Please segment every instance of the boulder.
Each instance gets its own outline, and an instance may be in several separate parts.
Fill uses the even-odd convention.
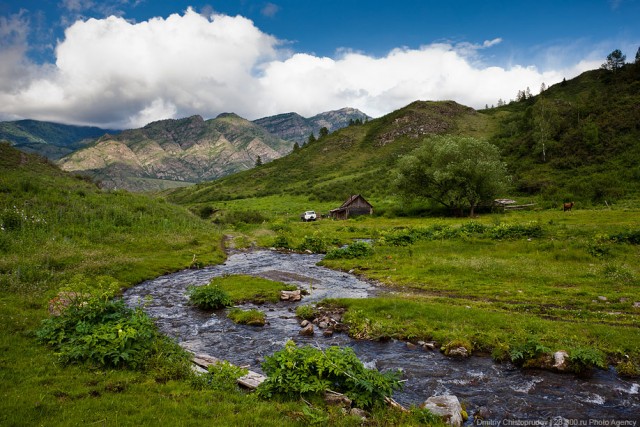
[[[555,352],[553,355],[553,368],[561,372],[563,372],[567,370],[568,366],[568,362],[569,356],[567,352],[563,350],[562,350]]]
[[[344,407],[345,408],[350,408],[352,404],[352,400],[343,394],[335,392],[327,391],[324,395],[324,400],[327,405]]]
[[[469,353],[465,347],[461,346],[457,347],[454,347],[447,350],[446,355],[452,357],[468,357]]]
[[[300,290],[288,291],[282,290],[280,293],[280,300],[293,302],[300,301],[302,297],[301,295],[301,291]]]
[[[313,324],[308,324],[306,327],[302,328],[299,332],[300,335],[305,336],[313,336],[314,334],[314,329]]]
[[[76,292],[68,291],[61,291],[53,298],[49,301],[48,308],[49,314],[52,316],[60,316],[65,309],[72,305],[82,305],[86,304],[86,300],[89,296],[88,294],[84,294]]]
[[[366,411],[362,409],[358,408],[351,408],[349,412],[349,415],[361,418],[364,422],[369,417],[369,413]]]
[[[462,415],[463,411],[460,403],[457,397],[453,395],[443,395],[439,396],[434,396],[427,399],[421,406],[422,408],[427,409],[432,413],[441,417],[445,423],[451,426],[460,427],[463,422],[463,417]]]
[[[307,319],[303,320],[300,324],[301,327],[303,328],[307,327],[310,323]]]

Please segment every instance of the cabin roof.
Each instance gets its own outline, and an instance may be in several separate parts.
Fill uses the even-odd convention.
[[[348,198],[340,207],[332,210],[329,212],[337,212],[346,208],[354,202],[359,198],[364,202],[371,207],[374,207],[365,199],[359,194],[355,195],[353,195]]]

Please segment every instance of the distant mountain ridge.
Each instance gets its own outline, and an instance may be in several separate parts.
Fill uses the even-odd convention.
[[[337,110],[321,113],[309,118],[306,118],[296,113],[286,113],[254,120],[255,123],[263,127],[273,134],[285,140],[296,142],[300,145],[306,143],[312,133],[317,137],[321,128],[325,127],[330,132],[346,127],[354,120],[366,121],[372,118],[359,110],[347,107]]]
[[[82,147],[106,133],[115,134],[120,132],[116,130],[104,129],[97,127],[68,125],[43,121],[31,120],[25,120],[0,122],[0,140],[5,140],[22,151],[39,154],[52,160],[56,160]]]
[[[232,113],[223,113],[214,119],[206,120],[197,115],[181,119],[170,119],[153,122],[139,129],[126,130],[117,135],[106,135],[95,141],[92,145],[77,151],[61,159],[59,163],[62,169],[87,174],[100,181],[103,187],[126,189],[134,191],[155,190],[213,179],[253,167],[259,157],[264,163],[279,157],[292,150],[292,143],[273,136],[263,128]]]

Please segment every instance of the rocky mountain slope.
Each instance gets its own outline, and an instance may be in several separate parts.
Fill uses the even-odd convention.
[[[106,133],[116,134],[120,131],[109,130],[95,127],[66,125],[62,124],[33,120],[14,121],[0,122],[0,140],[5,140],[22,151],[39,154],[52,160],[56,160],[80,148]]]
[[[61,159],[58,164],[65,170],[87,174],[100,181],[103,187],[142,191],[168,188],[217,178],[238,171],[254,167],[258,158],[263,162],[268,162],[289,152],[294,144],[273,136],[263,128],[234,114],[226,113],[208,121],[197,115],[188,118],[163,120],[151,123],[142,128],[124,131],[117,135],[105,135],[92,144]]]
[[[354,108],[344,108],[342,109],[321,113],[310,118],[306,118],[296,113],[288,113],[262,118],[253,122],[263,127],[273,134],[285,140],[296,142],[300,145],[305,144],[308,140],[311,132],[317,137],[321,128],[325,127],[331,132],[348,126],[351,121],[366,121],[371,118],[364,113]]]

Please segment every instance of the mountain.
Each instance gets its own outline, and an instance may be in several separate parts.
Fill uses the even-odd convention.
[[[253,122],[263,127],[273,134],[285,140],[296,142],[300,145],[307,143],[311,133],[318,137],[320,129],[324,127],[330,132],[346,127],[352,122],[358,120],[364,122],[371,118],[355,108],[343,108],[343,109],[321,113],[310,118],[306,118],[296,113],[288,113],[262,118]]]
[[[451,101],[439,102],[418,101],[380,118],[338,130],[298,149],[286,156],[260,168],[235,174],[213,182],[203,183],[191,188],[174,190],[168,196],[173,202],[191,204],[238,198],[257,197],[280,194],[303,195],[312,200],[343,202],[351,194],[362,194],[369,198],[385,199],[394,196],[393,184],[398,158],[420,146],[425,137],[434,134],[468,135],[488,140],[498,147],[513,178],[511,194],[539,198],[540,202],[554,207],[563,201],[579,201],[581,205],[603,205],[640,195],[640,64],[628,64],[618,71],[590,70],[571,80],[556,84],[537,95],[500,107],[477,111]]]
[[[67,125],[33,120],[14,121],[0,122],[0,140],[5,140],[22,151],[39,154],[52,160],[56,160],[80,148],[99,137],[107,133],[114,134],[120,132],[96,127]]]
[[[139,129],[126,130],[117,135],[105,135],[90,145],[63,158],[59,162],[62,169],[87,174],[101,182],[102,187],[142,191],[168,188],[213,179],[255,166],[258,156],[264,163],[279,157],[291,151],[292,143],[275,137],[259,126],[232,113],[223,113],[216,118],[206,121],[198,115],[182,119],[170,119],[153,122]]]
[[[487,134],[492,123],[489,116],[451,101],[435,102],[417,101],[403,108],[377,119],[343,128],[307,144],[285,156],[257,169],[246,171],[211,182],[200,184],[192,188],[173,191],[169,198],[180,203],[194,203],[233,198],[261,196],[284,193],[305,195],[320,200],[342,200],[352,194],[388,194],[392,190],[391,182],[394,176],[393,167],[398,156],[408,153],[419,146],[423,138],[429,135],[448,133],[479,135]]]

